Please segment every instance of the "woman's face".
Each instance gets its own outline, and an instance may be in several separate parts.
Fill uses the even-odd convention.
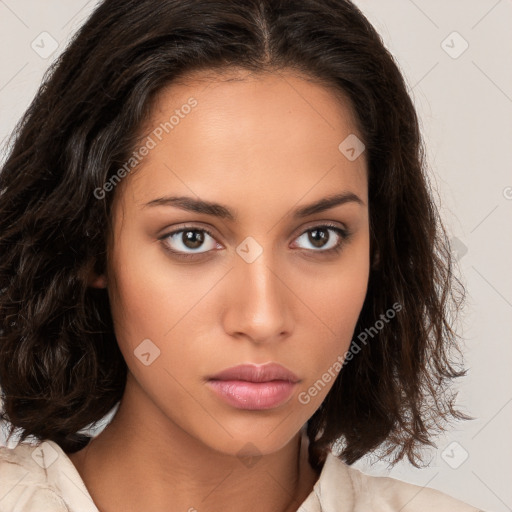
[[[333,384],[343,354],[348,349],[366,293],[369,270],[369,227],[366,164],[357,135],[357,130],[348,104],[341,104],[329,90],[288,73],[278,75],[243,76],[243,80],[223,81],[211,77],[171,86],[160,93],[131,166],[137,168],[117,185],[113,213],[114,238],[109,252],[108,287],[117,339],[130,373],[124,400],[132,400],[159,434],[177,428],[216,450],[233,455],[248,445],[261,454],[274,452],[289,442],[320,405]],[[298,381],[290,384],[280,375],[262,376],[266,383],[241,383],[242,375],[223,380],[210,380],[224,370],[242,364],[262,365],[271,361],[294,373]],[[345,197],[327,209],[305,207],[335,196]]]

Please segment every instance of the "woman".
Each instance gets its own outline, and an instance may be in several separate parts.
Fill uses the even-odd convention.
[[[469,511],[475,508],[439,492],[392,479],[368,476],[349,466],[370,451],[419,464],[421,451],[450,419],[468,418],[456,409],[447,386],[464,372],[455,368],[451,353],[458,348],[450,323],[462,300],[442,223],[433,202],[424,169],[418,121],[399,70],[372,26],[355,6],[346,0],[248,1],[107,0],[101,3],[57,62],[22,121],[0,176],[0,320],[0,376],[5,418],[24,440],[30,435],[41,443],[1,449],[0,470],[4,489],[0,510],[153,511],[245,511],[432,510]],[[110,425],[93,439],[84,432],[118,405]]]

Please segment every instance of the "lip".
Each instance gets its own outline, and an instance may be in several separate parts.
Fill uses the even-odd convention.
[[[289,400],[299,380],[295,374],[279,364],[271,363],[263,365],[257,365],[247,364],[229,368],[207,379],[207,385],[217,396],[230,405],[238,409],[255,410],[271,409],[279,406]]]
[[[226,369],[215,375],[207,378],[208,380],[239,381],[245,381],[257,383],[275,381],[273,380],[287,381],[295,383],[300,379],[292,372],[280,364],[274,363],[267,363],[263,365],[247,364],[240,365]]]

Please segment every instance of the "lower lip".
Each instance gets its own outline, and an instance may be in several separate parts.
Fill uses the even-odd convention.
[[[281,405],[289,399],[293,392],[296,384],[292,382],[279,380],[259,383],[244,381],[209,380],[207,382],[210,387],[219,397],[232,406],[240,409],[261,410],[274,408]]]

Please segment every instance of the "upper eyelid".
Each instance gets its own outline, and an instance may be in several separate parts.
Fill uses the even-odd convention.
[[[336,221],[321,220],[319,221],[310,221],[313,223],[302,227],[300,231],[298,231],[295,237],[299,236],[312,229],[320,227],[338,228],[344,231],[349,232],[348,227],[343,223]],[[193,224],[185,225],[165,232],[160,238],[165,238],[177,233],[188,230],[203,231],[215,238],[215,230],[210,227],[206,227],[199,225]]]

